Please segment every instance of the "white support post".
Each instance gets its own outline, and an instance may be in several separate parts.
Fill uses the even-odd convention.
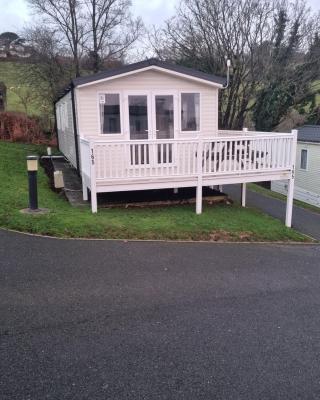
[[[220,192],[223,192],[223,186],[221,185],[219,185],[218,188]]]
[[[91,172],[90,176],[91,182],[91,205],[92,213],[97,213],[97,199],[96,184],[96,180],[95,161],[95,156],[94,147],[93,147],[90,142],[90,163],[91,169],[90,167]]]
[[[288,180],[288,190],[287,197],[286,210],[286,214],[285,225],[290,228],[292,225],[292,219],[293,203],[294,183],[294,179],[292,178]]]
[[[247,185],[246,183],[242,183],[241,186],[241,203],[242,207],[246,207],[246,185]]]
[[[212,190],[214,190],[214,186],[212,185],[208,187]]]
[[[82,177],[82,188],[83,200],[86,201],[88,200],[88,189],[86,184],[85,181],[84,177]]]
[[[286,211],[286,215],[285,224],[288,228],[292,226],[292,218],[293,204],[294,188],[295,166],[296,155],[297,139],[297,130],[292,130],[293,138],[291,149],[291,173],[291,177],[288,181],[288,191],[287,196]]]
[[[198,143],[198,148],[197,155],[198,153],[197,164],[197,169],[198,179],[196,191],[196,214],[201,214],[202,212],[202,169],[203,149],[203,143],[201,139]]]
[[[199,180],[198,183],[196,190],[196,214],[201,214],[202,212],[202,184],[199,184]]]
[[[97,195],[96,191],[91,190],[91,207],[92,213],[97,213]]]
[[[178,188],[174,188],[174,190],[173,188],[174,194],[178,194]]]

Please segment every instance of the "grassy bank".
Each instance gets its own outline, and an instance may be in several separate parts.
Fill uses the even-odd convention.
[[[44,148],[37,146],[0,142],[0,176],[2,189],[0,193],[0,226],[21,231],[64,237],[160,239],[228,240],[261,241],[306,241],[306,238],[293,230],[286,228],[281,222],[254,209],[244,209],[236,205],[217,205],[205,207],[202,215],[195,215],[194,206],[184,206],[138,209],[100,209],[97,214],[92,214],[89,207],[79,208],[71,207],[64,197],[51,191],[48,184],[48,179],[41,168],[39,172],[39,205],[50,209],[50,214],[34,216],[21,214],[19,210],[26,207],[28,203],[26,165],[25,158],[27,154],[36,153],[41,154]]]
[[[24,80],[24,72],[28,66],[22,62],[8,61],[0,61],[0,81],[5,83],[7,90],[7,111],[24,112],[25,110],[18,96],[15,91],[27,91],[27,84]],[[38,102],[40,105],[40,100],[32,99],[28,104],[28,115],[39,115],[40,111],[38,106]],[[17,89],[18,86],[21,89]]]

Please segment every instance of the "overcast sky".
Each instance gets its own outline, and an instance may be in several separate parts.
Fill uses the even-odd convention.
[[[175,4],[178,4],[178,0],[132,0],[134,13],[142,17],[146,25],[153,24],[159,24],[169,17],[173,15],[174,13]],[[6,31],[19,31],[30,18],[27,5],[25,0],[0,0],[0,33]],[[309,2],[315,10],[320,10],[320,0],[309,0]]]
[[[0,33],[6,31],[19,31],[26,22],[30,21],[29,9],[25,0],[0,0]],[[151,24],[157,24],[162,22],[173,14],[175,6],[178,2],[178,0],[132,0],[134,14],[139,15],[142,17],[146,25]]]

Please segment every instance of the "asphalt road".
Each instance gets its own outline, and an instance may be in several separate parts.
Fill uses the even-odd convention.
[[[320,214],[298,206],[294,205],[293,210],[292,227],[298,231],[312,237],[317,240],[320,240]],[[286,205],[285,201],[263,195],[263,194],[254,192],[248,189],[247,192],[247,206],[252,206],[260,209],[270,215],[283,221],[285,221]],[[240,201],[241,191],[241,185],[225,185],[223,188],[224,192],[228,194],[231,198]]]
[[[213,400],[320,399],[320,245],[273,245],[82,241],[48,239],[0,231],[0,340],[0,400],[88,399],[92,400],[153,399]]]

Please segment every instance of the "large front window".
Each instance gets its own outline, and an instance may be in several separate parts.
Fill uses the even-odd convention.
[[[200,93],[181,93],[181,131],[200,131]]]
[[[101,125],[101,132],[104,134],[117,134],[121,133],[120,110],[120,94],[104,94],[106,95],[101,95],[100,100]]]

